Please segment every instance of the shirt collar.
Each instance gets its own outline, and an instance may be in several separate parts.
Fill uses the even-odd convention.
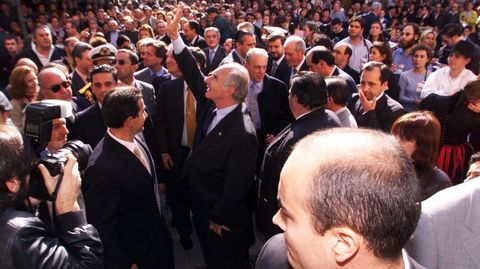
[[[216,116],[218,119],[222,119],[235,109],[239,104],[234,104],[234,105],[219,109],[216,109]]]
[[[156,73],[150,68],[149,67],[149,72],[150,76],[153,76],[154,74],[158,76],[159,77],[163,76],[165,73],[165,69],[162,67],[159,72],[156,72]]]
[[[116,137],[110,132],[110,127],[109,129],[108,127],[107,132],[110,136],[111,137],[116,141],[128,149],[129,151],[134,152],[135,148],[138,146],[135,140],[132,142],[123,140]]]
[[[305,61],[306,58],[305,57],[304,55],[303,59],[297,67],[294,68],[297,70],[297,73],[300,72],[302,66]]]

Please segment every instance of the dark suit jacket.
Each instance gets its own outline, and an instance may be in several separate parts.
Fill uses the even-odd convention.
[[[79,90],[83,88],[85,85],[86,84],[80,76],[77,71],[73,71],[70,76],[71,78],[71,85],[72,93],[74,96],[78,96],[80,95]]]
[[[297,70],[297,75],[298,73],[298,72],[303,71],[307,71],[309,70],[306,59],[305,57],[305,61],[304,59],[302,66],[301,64],[300,70]],[[288,83],[287,85],[289,89],[291,85],[291,83],[290,85],[291,77],[292,68],[290,67],[288,74]]]
[[[286,61],[285,56],[280,63],[274,75],[272,76],[280,80],[285,83],[285,85],[289,86],[291,70]],[[271,71],[273,63],[273,60],[270,56],[269,59],[267,66],[267,74],[271,75]]]
[[[361,103],[358,94],[355,94],[352,98],[351,102],[349,103],[348,107],[352,114],[355,118],[359,127],[370,128],[384,131],[389,133],[394,122],[398,118],[406,113],[402,105],[397,102],[384,93],[383,93],[382,97],[377,101],[375,110],[365,113],[361,112]]]
[[[158,35],[156,38],[156,39],[164,42],[168,45],[172,42],[171,41],[170,37],[166,34],[161,38],[160,39]]]
[[[31,48],[27,48],[22,51],[22,52],[18,57],[18,59],[24,58],[28,58],[32,60],[37,66],[39,70],[44,67],[40,60],[33,50]],[[61,60],[65,55],[65,51],[62,49],[56,46],[54,46],[54,50],[50,58],[50,62],[52,62],[56,60]]]
[[[349,99],[351,98],[353,94],[358,92],[356,84],[352,77],[347,73],[338,67],[336,66],[334,71],[332,75],[341,77],[345,79],[350,89],[350,94]]]
[[[339,119],[333,112],[319,108],[303,116],[296,120],[281,131],[267,148],[263,160],[262,170],[260,176],[260,187],[258,203],[258,208],[256,216],[256,223],[259,230],[268,238],[281,231],[280,229],[272,223],[272,217],[278,210],[277,195],[279,179],[281,170],[295,144],[304,137],[321,129],[341,126]]]
[[[161,85],[163,82],[171,79],[171,76],[167,69],[164,69],[165,71],[162,77],[158,77],[154,78],[150,75],[150,70],[148,67],[136,72],[135,72],[134,76],[136,80],[142,81],[152,85],[154,89],[155,93],[155,96],[157,96]]]
[[[198,35],[195,41],[191,46],[196,47],[197,47],[203,50],[204,48],[208,47],[208,46],[205,39],[202,36]]]
[[[98,230],[104,246],[104,254],[105,268],[130,268],[132,263],[136,263],[139,268],[173,268],[173,260],[172,241],[169,231],[161,217],[154,190],[157,186],[157,179],[153,170],[153,160],[145,144],[140,139],[136,140],[147,154],[149,163],[152,168],[151,175],[134,154],[107,134],[91,154],[82,185],[82,190],[84,195],[88,219]]]
[[[192,210],[198,214],[202,214],[199,218],[208,219],[218,224],[224,225],[230,228],[232,237],[238,240],[249,240],[245,236],[248,227],[251,223],[247,208],[247,195],[253,183],[255,171],[257,152],[257,141],[254,127],[249,116],[242,111],[242,107],[240,103],[236,108],[218,123],[209,134],[203,137],[202,128],[197,128],[192,151],[185,165],[185,175],[190,181],[192,199]],[[186,47],[180,54],[174,56],[187,84],[193,91],[197,104],[197,126],[202,126],[208,115],[215,107],[214,103],[205,97],[206,86],[201,71],[196,67],[195,60]]]
[[[243,63],[239,56],[238,56],[236,51],[234,50],[232,50],[229,54],[225,56],[225,58],[221,61],[220,65],[228,63],[235,62],[241,65],[243,65]]]
[[[205,52],[206,58],[206,66],[204,70],[203,71],[204,74],[207,75],[212,71],[216,69],[220,64],[225,56],[225,50],[223,46],[218,46],[217,51],[216,49],[215,54],[212,62],[210,62],[209,57],[209,49],[208,47],[203,49],[204,54]]]

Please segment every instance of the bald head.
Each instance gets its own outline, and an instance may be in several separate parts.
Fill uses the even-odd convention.
[[[34,71],[35,69],[35,73],[38,74],[38,68],[37,66],[31,59],[27,58],[22,58],[18,60],[15,66],[15,67],[22,66],[26,66],[31,67]]]
[[[41,70],[38,76],[38,79],[40,87],[40,99],[54,99],[68,101],[72,101],[72,91],[70,86],[70,82],[66,76],[65,72],[56,67],[49,67]]]

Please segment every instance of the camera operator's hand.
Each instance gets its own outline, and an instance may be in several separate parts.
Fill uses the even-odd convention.
[[[67,158],[68,160],[64,168],[64,172],[62,181],[57,192],[57,196],[55,202],[57,216],[68,212],[80,211],[80,208],[77,202],[77,198],[80,192],[81,180],[77,162],[74,156],[70,154]],[[45,184],[47,189],[50,194],[54,192],[59,176],[52,177],[47,169],[43,164],[39,164],[38,168],[39,168],[44,179]]]

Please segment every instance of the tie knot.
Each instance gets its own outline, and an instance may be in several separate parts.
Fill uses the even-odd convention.
[[[294,68],[292,71],[293,76],[294,75],[297,74],[298,71],[296,71],[298,70]]]

